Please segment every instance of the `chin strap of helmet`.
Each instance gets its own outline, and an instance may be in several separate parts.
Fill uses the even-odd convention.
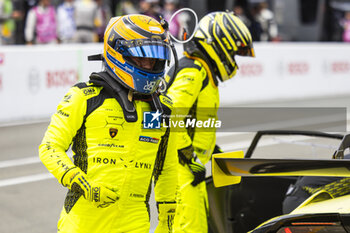
[[[177,53],[175,47],[170,38],[168,38],[170,47],[171,48],[174,59],[174,66],[175,74],[178,69],[178,58]],[[170,80],[167,82],[161,82],[161,85],[166,85],[165,86],[160,86],[159,90],[160,90],[161,93],[166,93],[168,89],[174,81],[175,75],[171,76],[170,75]],[[171,34],[168,30],[169,26],[168,22],[161,16],[160,17],[160,23],[164,29],[165,30],[171,35]],[[168,61],[168,65],[170,65],[170,61]]]
[[[177,74],[178,68],[178,60],[177,53],[175,47],[173,43],[170,44],[174,58],[174,74]],[[165,89],[163,92],[164,93],[166,93],[168,89],[172,84],[174,82],[175,76],[176,75],[172,75],[171,77],[170,75],[170,80],[169,80]]]
[[[159,113],[163,113],[163,108],[159,98],[159,93],[155,92],[151,94],[145,94],[133,93],[133,100],[138,100],[146,102],[150,104],[152,112],[153,111],[158,111]]]

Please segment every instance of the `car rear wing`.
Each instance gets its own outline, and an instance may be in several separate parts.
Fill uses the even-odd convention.
[[[244,158],[244,154],[243,151],[238,151],[234,152],[230,152],[217,154],[212,155],[212,170],[213,180],[215,187],[220,187],[240,183],[241,177],[258,176],[322,176],[345,177],[350,177],[350,160],[338,159],[323,160],[315,159],[267,159],[257,158],[259,159]]]

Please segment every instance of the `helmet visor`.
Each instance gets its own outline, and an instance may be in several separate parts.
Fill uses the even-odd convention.
[[[237,55],[244,56],[248,56],[255,57],[255,55],[254,48],[250,47],[251,46],[248,46],[244,47],[239,47],[237,51],[235,52]]]
[[[140,57],[149,58],[153,58],[166,60],[170,60],[171,51],[169,45],[165,42],[160,40],[140,39],[136,39],[138,40],[118,41],[115,47],[115,50],[122,54],[124,56]]]

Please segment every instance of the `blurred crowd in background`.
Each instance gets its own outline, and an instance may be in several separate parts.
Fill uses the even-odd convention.
[[[110,18],[121,15],[139,13],[148,15],[158,20],[162,17],[169,21],[174,12],[185,7],[191,8],[197,13],[199,18],[212,11],[223,10],[228,10],[232,11],[243,20],[250,30],[254,41],[339,41],[350,42],[350,1],[340,0],[256,0],[0,0],[0,45],[27,44],[70,43],[83,43],[102,42],[104,31]],[[194,22],[190,14],[183,13],[173,18],[170,29],[171,34],[177,38],[181,38],[185,29],[194,28]]]

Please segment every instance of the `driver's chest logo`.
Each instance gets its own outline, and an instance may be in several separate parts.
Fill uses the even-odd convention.
[[[117,135],[118,131],[119,130],[115,128],[111,128],[109,129],[109,133],[111,137],[112,138],[113,138]]]

